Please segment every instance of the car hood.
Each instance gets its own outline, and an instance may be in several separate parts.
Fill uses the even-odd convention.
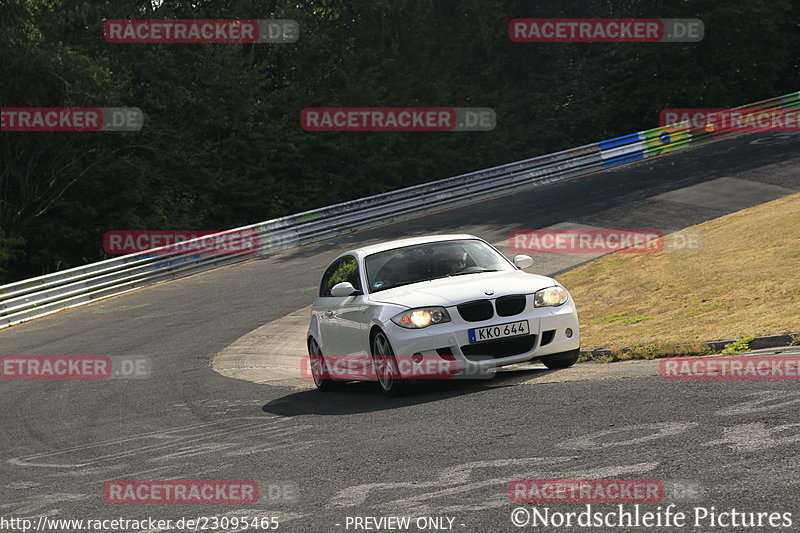
[[[505,271],[501,272],[479,273],[438,279],[397,287],[369,295],[370,301],[410,307],[437,306],[451,306],[471,300],[493,298],[513,294],[527,294],[557,284],[552,278],[518,271]],[[494,291],[490,296],[484,291]]]

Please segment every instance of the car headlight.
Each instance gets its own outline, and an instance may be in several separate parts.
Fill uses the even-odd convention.
[[[427,307],[425,308],[411,309],[403,312],[395,316],[391,319],[394,323],[402,327],[410,329],[415,329],[424,328],[434,324],[442,323],[450,321],[450,316],[444,307]]]
[[[559,306],[565,303],[568,298],[568,293],[563,287],[555,286],[537,291],[534,295],[534,307]]]

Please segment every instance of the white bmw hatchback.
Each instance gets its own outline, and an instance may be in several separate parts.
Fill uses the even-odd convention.
[[[578,359],[580,339],[576,308],[570,294],[552,278],[523,272],[534,260],[521,254],[510,261],[487,242],[472,235],[439,235],[398,240],[351,250],[338,257],[324,272],[313,307],[307,338],[311,375],[319,389],[326,390],[348,380],[376,380],[387,395],[402,392],[410,378],[422,378],[419,366],[431,367],[432,360],[457,375],[485,375],[495,367],[523,362],[538,358],[550,369],[572,366]],[[347,361],[347,372],[337,371],[343,360]]]

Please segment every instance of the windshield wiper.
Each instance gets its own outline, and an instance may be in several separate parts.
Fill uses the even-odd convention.
[[[466,272],[462,272],[449,275],[451,276],[457,276],[471,274],[489,272],[496,272],[500,270],[498,269],[485,269],[481,270],[478,270]]]
[[[488,272],[496,272],[500,269],[482,269],[484,270],[479,270],[467,272],[463,272],[421,279],[401,282],[387,287],[382,287],[381,289],[372,291],[372,293],[395,288],[411,284],[418,283],[451,277],[469,274],[481,273]]]
[[[437,279],[441,279],[449,276],[437,276],[435,277],[427,278],[409,281],[404,281],[385,288],[388,289],[399,287],[411,284],[434,280]],[[372,291],[375,292],[380,292],[378,291]],[[380,290],[385,290],[384,288]]]

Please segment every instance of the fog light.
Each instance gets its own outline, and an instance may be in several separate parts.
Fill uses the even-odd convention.
[[[423,358],[423,357],[420,353],[416,353],[412,355],[412,360],[414,363],[418,363],[422,362]]]
[[[570,327],[565,330],[566,337],[571,338],[573,334],[573,332]]]

